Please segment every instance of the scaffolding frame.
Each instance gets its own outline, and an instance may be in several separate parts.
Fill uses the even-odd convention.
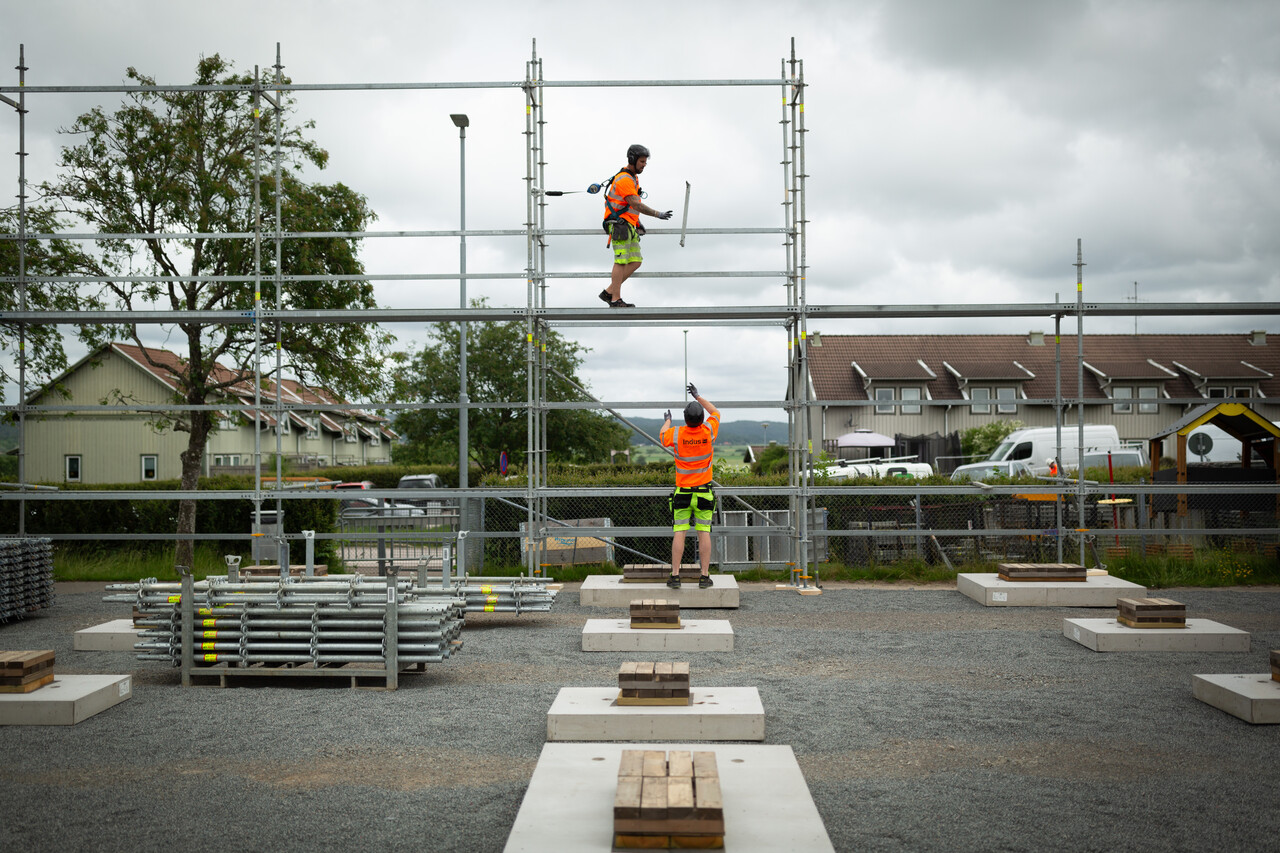
[[[788,392],[785,400],[726,400],[721,408],[784,408],[789,426],[787,487],[723,489],[722,494],[740,496],[786,494],[789,507],[788,585],[802,590],[817,578],[810,524],[817,496],[852,492],[814,486],[814,417],[824,405],[873,405],[874,401],[819,401],[809,398],[808,364],[809,320],[839,319],[1010,317],[1076,317],[1082,343],[1084,316],[1207,316],[1280,314],[1280,303],[1084,303],[1081,248],[1077,245],[1077,297],[1074,303],[883,305],[812,305],[807,298],[805,67],[793,40],[776,79],[546,80],[535,39],[523,80],[506,82],[284,83],[279,42],[269,81],[255,67],[253,84],[188,86],[26,86],[25,46],[19,46],[18,86],[0,86],[0,100],[16,109],[19,119],[19,231],[0,238],[17,242],[18,274],[0,281],[17,287],[20,308],[2,318],[18,331],[18,402],[0,408],[15,415],[19,426],[18,488],[0,498],[19,502],[19,535],[25,535],[25,500],[250,499],[255,507],[251,534],[217,534],[221,539],[252,538],[260,528],[262,503],[273,500],[280,511],[285,500],[334,499],[333,495],[263,489],[261,434],[255,430],[254,490],[238,492],[129,491],[61,493],[42,491],[26,484],[26,418],[29,413],[69,411],[248,411],[245,405],[28,406],[26,328],[38,323],[252,324],[254,328],[254,412],[262,412],[263,343],[275,332],[275,376],[282,377],[281,335],[284,325],[338,322],[524,322],[527,397],[522,401],[470,401],[461,385],[458,403],[405,404],[383,401],[342,404],[286,404],[279,392],[266,408],[279,421],[293,411],[456,409],[463,424],[472,409],[507,407],[526,410],[526,481],[522,490],[465,488],[440,492],[465,503],[491,498],[524,500],[527,529],[536,544],[525,553],[527,575],[540,574],[549,536],[548,413],[557,409],[664,408],[670,401],[551,400],[546,340],[552,329],[619,324],[690,327],[781,326],[786,331]],[[760,306],[632,308],[622,320],[613,309],[553,307],[547,304],[547,284],[554,279],[599,278],[608,271],[548,272],[549,237],[598,236],[596,229],[548,228],[545,193],[547,88],[776,87],[781,91],[783,223],[774,227],[650,229],[650,235],[782,235],[785,260],[780,270],[670,270],[636,276],[670,278],[780,278],[785,295],[781,304]],[[525,102],[525,223],[521,229],[457,229],[338,232],[283,232],[281,223],[282,103],[287,93],[443,89],[519,89]],[[133,93],[161,91],[235,91],[250,94],[254,110],[254,230],[245,232],[112,234],[84,233],[39,234],[26,228],[26,96],[62,93]],[[195,277],[199,279],[253,285],[254,311],[30,311],[26,292],[30,282],[105,282],[106,278],[28,276],[24,260],[27,242],[56,238],[72,240],[196,238],[253,240],[254,275]],[[351,276],[307,275],[307,280],[458,281],[462,297],[459,309],[281,310],[283,284],[297,279],[280,268],[284,240],[314,238],[457,238],[465,244],[466,237],[524,237],[527,267],[520,272],[372,273]],[[465,302],[467,281],[526,279],[526,305],[522,308],[474,308]],[[261,101],[276,107],[272,175],[276,190],[273,228],[263,229],[261,213],[262,152]],[[466,515],[456,534],[423,534],[424,538],[453,540],[460,574],[466,574]],[[264,239],[274,253],[274,301],[262,300]],[[666,490],[612,488],[605,493],[657,498]],[[910,493],[941,494],[968,492],[964,487],[912,487]],[[662,528],[613,528],[612,534],[660,535]],[[284,439],[276,431],[276,482],[280,483]],[[601,490],[557,487],[554,495],[593,495]],[[201,538],[209,534],[155,534],[155,540]],[[127,276],[118,281],[171,281],[165,276]],[[1060,411],[1083,400],[1063,400],[1060,389],[1053,401]],[[369,497],[397,497],[392,490],[370,490]],[[963,401],[924,400],[921,405],[947,405]],[[493,532],[479,538],[523,535]],[[1080,501],[1089,489],[1077,486]]]

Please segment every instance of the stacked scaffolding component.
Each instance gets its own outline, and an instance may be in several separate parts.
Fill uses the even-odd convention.
[[[195,583],[188,575],[179,583],[162,583],[150,578],[133,584],[110,584],[104,600],[134,604],[140,615],[134,622],[143,629],[135,647],[141,660],[169,661],[182,667],[185,685],[192,675],[215,668],[230,676],[296,673],[386,678],[388,687],[396,687],[395,675],[402,667],[443,662],[459,648],[464,616],[464,599],[453,595],[421,599],[408,580],[345,575],[319,578],[280,578],[233,581],[223,575]],[[348,665],[364,665],[359,671],[338,669]]]
[[[548,589],[548,583],[544,579],[516,578],[465,578],[447,587],[419,587],[413,591],[418,594],[445,595],[465,599],[465,612],[502,612],[515,614],[550,611],[556,596],[556,589]]]
[[[0,540],[0,623],[21,619],[37,611],[52,605],[54,597],[52,547],[50,538],[17,538]]]

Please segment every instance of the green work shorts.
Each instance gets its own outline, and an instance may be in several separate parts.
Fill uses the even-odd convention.
[[[677,487],[669,498],[669,504],[672,514],[674,532],[686,531],[692,527],[698,531],[709,531],[715,507],[716,498],[710,484],[696,487]]]
[[[643,260],[640,247],[640,237],[637,228],[626,221],[619,219],[613,224],[612,243],[615,264],[625,265],[633,263],[639,263]]]

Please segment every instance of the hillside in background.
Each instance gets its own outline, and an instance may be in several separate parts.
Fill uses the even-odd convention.
[[[717,445],[758,445],[763,443],[766,431],[762,427],[762,423],[768,423],[767,435],[769,440],[785,443],[787,439],[787,422],[738,420],[726,422],[722,421],[717,440]],[[663,422],[660,418],[629,417],[630,421],[656,438]],[[645,445],[650,443],[637,433],[632,433],[631,445]],[[678,413],[673,413],[673,417],[679,417]]]

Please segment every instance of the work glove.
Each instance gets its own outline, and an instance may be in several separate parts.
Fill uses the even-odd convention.
[[[656,217],[661,220],[667,220],[671,219],[673,215],[673,211],[669,210],[667,211],[658,213]]]
[[[695,384],[690,383],[687,388],[688,393],[694,398],[697,399],[699,395]]]
[[[668,410],[664,413],[664,420],[666,421],[670,421],[671,419],[671,412],[672,411]]]

